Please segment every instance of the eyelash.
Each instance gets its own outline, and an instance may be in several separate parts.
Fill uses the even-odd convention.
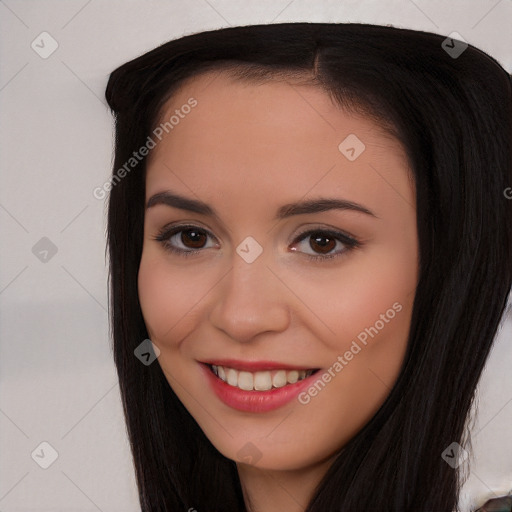
[[[354,249],[361,247],[362,243],[356,239],[340,231],[328,229],[315,228],[307,230],[301,233],[294,239],[293,244],[300,242],[313,234],[318,234],[335,239],[343,244],[345,248],[339,252],[325,255],[314,255],[302,253],[305,257],[312,261],[324,261],[343,256],[348,252]],[[209,236],[213,236],[206,230],[193,225],[180,225],[168,229],[164,227],[153,239],[161,243],[165,250],[183,257],[190,257],[195,255],[203,249],[197,249],[185,250],[176,248],[169,243],[169,239],[173,236],[187,230],[195,230],[201,233]]]

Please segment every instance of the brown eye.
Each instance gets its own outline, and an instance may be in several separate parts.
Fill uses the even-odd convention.
[[[310,235],[310,246],[313,250],[322,254],[326,254],[332,251],[336,246],[336,238],[326,235],[316,234],[318,235]]]
[[[154,238],[161,243],[166,250],[180,255],[187,256],[198,254],[204,249],[215,246],[215,244],[207,246],[208,238],[216,239],[208,231],[194,226],[175,226],[167,229],[165,228]]]
[[[189,229],[185,230],[181,230],[181,236],[180,238],[182,243],[187,247],[194,249],[202,248],[206,242],[207,237],[204,232],[196,229]]]
[[[294,246],[303,246],[298,249],[294,247],[292,250],[304,253],[305,256],[312,260],[320,261],[341,256],[353,249],[362,245],[359,241],[345,233],[331,230],[313,229],[300,234],[294,241]],[[339,249],[335,250],[338,244]]]

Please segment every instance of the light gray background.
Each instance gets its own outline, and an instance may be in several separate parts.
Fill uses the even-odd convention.
[[[108,338],[106,271],[104,254],[105,203],[93,197],[93,189],[103,184],[111,172],[112,122],[103,97],[108,75],[118,65],[168,40],[189,33],[231,25],[293,21],[368,22],[431,31],[446,35],[456,31],[471,43],[490,53],[512,73],[512,0],[437,1],[417,0],[332,1],[266,0],[257,2],[228,0],[108,1],[26,1],[0,0],[0,151],[1,156],[0,221],[2,236],[0,282],[0,377],[0,512],[77,511],[131,512],[139,510],[132,465],[121,409],[118,386]],[[473,436],[474,457],[472,470],[461,497],[462,507],[512,489],[512,317],[508,314],[479,389],[480,404]],[[58,452],[58,459],[47,469],[40,468],[30,455],[45,440]],[[30,46],[46,30],[60,45],[53,54],[44,60]],[[42,237],[50,238],[58,252],[43,263],[31,250]]]

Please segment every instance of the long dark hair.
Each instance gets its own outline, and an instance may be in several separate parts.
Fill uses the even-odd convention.
[[[138,299],[137,278],[143,242],[146,157],[129,169],[126,165],[134,151],[146,144],[165,102],[184,81],[208,69],[229,69],[242,79],[255,80],[287,75],[310,77],[339,103],[392,128],[405,149],[415,178],[420,267],[406,355],[397,381],[380,409],[335,460],[307,507],[307,512],[356,511],[456,511],[462,475],[440,456],[454,441],[468,448],[468,423],[476,387],[496,334],[512,283],[512,203],[503,192],[512,186],[512,78],[493,58],[472,46],[431,33],[364,24],[288,23],[228,28],[193,34],[167,43],[119,67],[110,76],[105,95],[115,118],[115,157],[108,208],[108,242],[110,265],[110,297],[113,349],[143,512],[170,511],[227,512],[246,511],[235,463],[216,450],[175,395],[158,364],[144,365],[134,356],[134,349],[148,336]]]

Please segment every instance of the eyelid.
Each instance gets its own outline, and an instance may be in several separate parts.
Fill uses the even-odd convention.
[[[351,234],[340,229],[331,227],[321,226],[315,226],[304,229],[297,234],[294,239],[294,243],[302,238],[306,235],[317,233],[321,233],[328,234],[334,237],[343,238],[348,243],[357,243],[359,242],[358,238]]]

